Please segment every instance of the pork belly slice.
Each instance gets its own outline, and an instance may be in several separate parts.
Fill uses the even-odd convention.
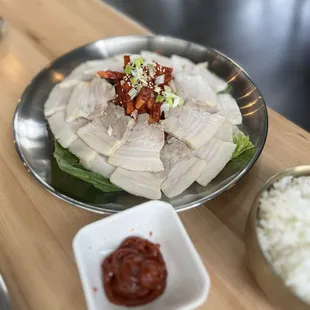
[[[233,142],[233,125],[229,120],[225,119],[225,120],[215,133],[215,137],[223,141],[228,142]],[[216,113],[221,115],[216,107],[216,109],[215,109],[208,107],[202,106],[191,100],[186,102],[186,106],[189,108],[190,107],[195,109],[201,112],[201,113],[206,112],[208,112],[212,114]],[[175,111],[175,109],[173,109],[169,111],[168,110],[167,117],[174,114],[175,115],[179,115],[179,112]]]
[[[48,98],[44,106],[44,113],[45,117],[48,117],[55,113],[55,112],[66,109],[73,87],[72,86],[62,87],[58,84],[54,86],[54,87],[50,93]]]
[[[85,63],[85,64],[87,68],[84,72],[88,72],[92,71],[94,72],[110,70],[111,71],[123,72],[124,68],[124,55],[126,54],[119,54],[121,55],[117,55],[109,57],[105,59],[90,60]]]
[[[159,124],[148,124],[149,114],[140,114],[138,116],[136,124],[133,129],[131,134],[126,142],[121,147],[116,150],[114,154],[110,156],[108,162],[112,165],[135,171],[145,171],[154,172],[163,171],[164,167],[160,157],[160,152],[164,144],[164,134],[162,126]]]
[[[233,126],[231,122],[227,120],[226,119],[216,132],[214,137],[222,141],[227,142],[233,143]]]
[[[83,117],[87,119],[92,119],[105,111],[107,107],[109,101],[115,98],[115,88],[109,83],[104,79],[102,79],[97,75],[89,82],[80,82],[76,84],[72,91],[68,104],[67,109],[67,114],[66,121],[71,122],[78,118]]]
[[[123,72],[123,64],[124,66],[123,53],[122,55],[118,55],[103,59],[90,60],[80,64],[66,77],[62,83],[64,85],[69,84],[75,84],[80,81],[87,81],[97,73],[95,72],[102,71],[110,70],[112,71]]]
[[[151,63],[154,61],[158,63],[163,66],[170,67],[172,66],[172,63],[170,58],[153,52],[143,50],[140,54],[143,59],[144,59],[146,63]]]
[[[174,138],[170,138],[167,142],[163,148],[161,153],[163,161],[168,170],[168,174],[161,186],[161,189],[167,197],[172,198],[180,194],[190,186],[196,180],[203,170],[206,164],[205,161],[193,156],[193,152],[187,145],[180,141]]]
[[[185,103],[187,107],[190,107],[203,112],[208,112],[212,114],[220,112],[219,111],[219,105],[215,106],[209,106],[201,105],[200,103],[193,100],[187,100]]]
[[[194,157],[186,158],[181,160],[174,165],[169,168],[169,173],[167,179],[162,183],[161,189],[168,198],[172,198],[179,195],[183,192],[190,186],[194,183],[198,176],[204,168],[206,164],[205,161],[199,159]]]
[[[172,55],[171,58],[171,65],[173,69],[173,75],[183,72],[188,74],[192,74],[196,65],[190,60],[186,58],[176,55]]]
[[[205,80],[202,76],[196,75],[191,75],[184,73],[176,73],[174,81],[174,86],[178,95],[182,97],[185,100],[193,100],[201,105],[210,107],[215,108],[219,104],[219,100],[215,92]]]
[[[190,76],[200,76],[204,80],[204,84],[210,86],[215,93],[225,90],[227,88],[228,84],[223,80],[209,70],[207,69],[209,63],[205,62],[197,64],[194,63],[188,59],[176,55],[172,55],[171,59],[173,70],[173,75],[176,76],[180,73],[184,73]]]
[[[216,138],[212,138],[211,140],[197,151],[195,155],[199,158],[205,160],[206,164],[205,168],[203,169],[201,173],[196,180],[199,184],[203,186],[207,186],[223,169],[226,165],[231,159],[234,151],[236,147],[236,145],[230,142],[225,142],[220,140]]]
[[[93,119],[90,123],[83,127],[78,130],[78,136],[88,145],[99,153],[103,155],[109,156],[113,154],[128,138],[130,136],[131,130],[134,125],[134,120],[130,117],[125,115],[122,107],[118,106],[113,103],[108,103],[107,109],[102,116]]]
[[[82,139],[79,138],[73,142],[69,147],[69,151],[80,159],[80,162],[83,167],[89,170],[97,173],[104,176],[104,177],[109,178],[112,173],[116,168],[107,163],[107,157],[99,154],[86,144]]]
[[[212,114],[201,109],[197,109],[193,107],[186,104],[184,107],[172,109],[177,111],[175,111],[168,115],[168,116],[163,122],[164,126],[164,130],[171,135],[183,141],[187,144],[193,149],[197,150],[205,144],[212,138],[223,123],[224,123],[225,119],[223,116],[216,114]]]
[[[69,151],[73,154],[81,160],[79,161],[84,161],[86,162],[91,160],[95,158],[98,153],[88,146],[82,139],[78,138],[69,146]]]
[[[178,55],[172,55],[171,60],[171,64],[173,68],[173,73],[179,73],[181,72],[186,73],[190,75],[194,75],[198,73],[197,75],[201,75],[200,70],[207,70],[208,66],[208,62],[201,62],[197,64],[186,58],[182,57]],[[205,73],[202,71],[201,71],[201,72]]]
[[[223,116],[228,119],[231,123],[235,125],[239,125],[242,124],[242,115],[239,107],[235,99],[229,94],[220,94],[218,95],[219,101],[219,110],[218,114]]]
[[[153,173],[146,171],[132,171],[119,167],[111,174],[110,181],[117,186],[125,190],[125,191],[134,195],[144,197],[150,199],[161,199],[161,192],[160,190],[161,184],[165,176],[164,172],[157,173]]]
[[[95,157],[88,160],[81,159],[80,162],[82,166],[91,171],[99,174],[102,175],[107,178],[110,178],[111,174],[112,174],[116,167],[115,167],[107,163],[108,157],[104,156],[97,153]]]
[[[77,131],[80,127],[85,126],[88,122],[89,121],[83,118],[78,119],[68,124],[65,120],[65,110],[60,110],[56,112],[53,115],[48,118],[48,122],[52,132],[53,133],[55,137],[62,146],[62,147],[67,148],[77,139],[78,139]]]
[[[201,65],[197,65],[196,67],[195,65],[194,73],[197,75],[201,76],[208,85],[217,93],[226,89],[228,86],[227,82],[223,80],[215,74],[209,70],[205,67]]]

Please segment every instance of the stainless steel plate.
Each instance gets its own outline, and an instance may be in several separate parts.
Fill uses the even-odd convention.
[[[82,62],[92,59],[103,58],[122,53],[138,53],[143,50],[155,51],[168,56],[175,54],[186,57],[195,62],[208,61],[210,70],[230,83],[233,89],[231,94],[236,98],[243,115],[243,129],[250,137],[255,146],[255,150],[246,153],[237,160],[231,161],[217,177],[206,188],[194,184],[182,194],[172,199],[162,198],[174,206],[177,211],[188,209],[199,205],[221,194],[230,188],[243,176],[248,172],[258,158],[264,146],[268,127],[268,118],[266,106],[260,92],[244,70],[227,57],[215,50],[183,40],[161,36],[124,36],[104,39],[76,49],[59,58],[41,71],[33,80],[24,92],[17,107],[14,119],[14,136],[17,151],[24,165],[35,179],[50,192],[60,198],[76,206],[100,213],[115,213],[131,207],[147,200],[124,192],[112,193],[107,194],[99,191],[92,186],[61,171],[53,158],[53,137],[44,118],[43,107],[49,93],[54,85],[70,73],[72,69]]]

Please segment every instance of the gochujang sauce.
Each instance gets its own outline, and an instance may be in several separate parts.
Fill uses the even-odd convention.
[[[166,265],[160,250],[160,246],[140,237],[127,237],[115,251],[106,258],[102,264],[104,290],[109,301],[114,304],[126,306],[134,306],[143,305],[152,301],[161,295],[164,291],[166,286],[167,272]]]

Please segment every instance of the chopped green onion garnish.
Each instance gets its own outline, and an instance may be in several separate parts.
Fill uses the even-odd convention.
[[[126,74],[130,74],[133,69],[133,67],[132,66],[127,64],[125,68],[125,72]]]
[[[163,102],[165,99],[165,97],[161,95],[157,95],[156,100],[156,102]]]
[[[128,94],[130,97],[130,99],[133,99],[136,95],[137,97],[138,91],[134,88],[132,88],[128,93]]]
[[[173,104],[173,100],[170,96],[168,99],[167,97],[165,101],[168,103],[171,108]]]
[[[176,99],[175,97],[173,104],[173,108],[175,108],[183,105],[183,99],[181,97],[177,97]]]
[[[147,64],[148,72],[144,70],[144,59],[141,57],[137,57],[135,60],[131,59],[132,63],[125,65],[125,73],[130,75],[130,81],[133,87],[128,93],[129,97],[132,99],[136,97],[141,90],[141,88],[148,85],[148,74],[154,77],[156,73],[155,64]],[[153,96],[156,97],[156,103],[162,103],[162,109],[167,111],[176,107],[183,106],[184,100],[172,91],[170,87],[164,84],[164,90],[157,85],[153,85],[155,86]],[[155,84],[163,84],[164,80],[164,75],[155,78]]]
[[[144,60],[142,57],[139,57],[135,59],[134,62],[134,63],[136,67],[140,67],[142,64],[143,66]]]
[[[147,81],[143,80],[145,79],[140,79],[141,84],[142,84],[146,86],[147,85]]]
[[[161,92],[161,88],[158,86],[157,85],[154,89],[154,90],[156,93],[160,93]]]
[[[132,77],[131,79],[130,77],[130,81],[132,85],[136,84],[137,82],[137,78],[136,77]]]
[[[175,94],[170,92],[165,92],[167,91],[163,92],[163,95],[168,98],[176,98],[179,97]]]
[[[142,85],[138,84],[136,84],[135,88],[136,88],[139,93],[142,87]]]
[[[170,87],[165,85],[164,88],[166,92],[171,93],[172,92]]]

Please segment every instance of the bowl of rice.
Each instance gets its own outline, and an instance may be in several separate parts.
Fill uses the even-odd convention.
[[[268,298],[282,309],[297,310],[310,310],[310,166],[299,166],[284,171],[276,175],[266,182],[255,198],[248,218],[245,232],[246,246],[246,257],[248,268],[256,281]]]

